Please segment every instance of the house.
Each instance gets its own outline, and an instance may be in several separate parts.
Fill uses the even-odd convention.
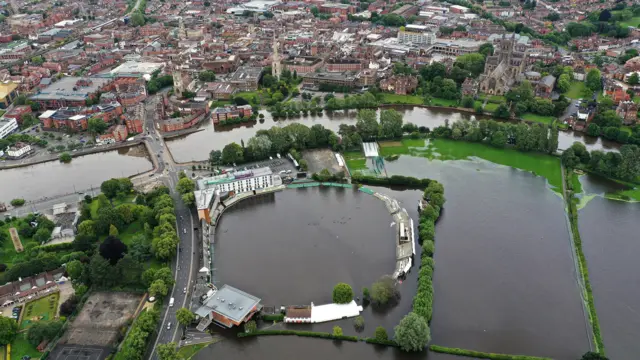
[[[477,92],[478,88],[478,82],[471,78],[466,78],[462,85],[461,86],[463,96],[475,96]]]
[[[214,124],[216,124],[223,120],[240,117],[249,118],[252,114],[252,109],[250,105],[243,105],[241,106],[227,106],[215,108],[212,112],[212,120]]]
[[[384,91],[393,92],[399,95],[405,95],[413,93],[418,85],[418,81],[417,77],[410,75],[394,75],[389,78],[383,79],[380,83],[380,88]]]
[[[621,101],[616,109],[616,114],[623,119],[623,124],[628,125],[640,124],[638,117],[638,109],[639,109],[638,105],[632,101]]]
[[[12,306],[13,304],[26,301],[58,290],[56,286],[69,280],[64,276],[65,268],[60,268],[47,272],[41,273],[37,275],[6,284],[0,287],[0,306],[5,307]]]
[[[7,156],[11,158],[17,159],[26,156],[32,149],[30,145],[22,142],[18,142],[13,146],[9,147],[7,151]]]
[[[555,77],[551,75],[548,75],[541,78],[536,87],[536,95],[544,98],[550,98],[556,81]]]

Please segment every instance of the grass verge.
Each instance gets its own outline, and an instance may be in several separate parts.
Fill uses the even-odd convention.
[[[531,113],[526,113],[521,116],[523,120],[535,122],[545,124],[551,125],[555,120],[555,117],[551,116],[544,116]]]
[[[381,102],[383,104],[403,104],[418,105],[422,105],[424,102],[422,97],[413,95],[403,95],[384,93],[383,92]]]
[[[470,350],[457,348],[452,348],[435,345],[431,345],[429,349],[434,352],[442,353],[460,356],[465,356],[480,359],[507,360],[552,360],[551,358],[521,355],[500,354],[496,353],[489,353]]]
[[[583,295],[587,302],[587,308],[592,329],[595,346],[596,351],[603,355],[605,354],[605,348],[600,329],[599,321],[597,316],[588,270],[586,258],[583,252],[581,238],[578,226],[578,217],[577,200],[569,190],[565,195],[571,229],[579,270],[582,278],[583,288]],[[566,179],[568,188],[572,186],[571,174],[567,173]]]
[[[219,340],[214,340],[214,341],[198,344],[189,345],[181,347],[178,350],[178,354],[180,359],[187,360],[191,359],[193,356],[201,350],[208,346],[217,342]]]

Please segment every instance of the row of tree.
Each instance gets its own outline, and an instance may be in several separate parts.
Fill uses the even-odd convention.
[[[568,168],[580,168],[598,173],[608,177],[615,178],[627,181],[636,181],[640,176],[640,147],[637,145],[622,145],[619,152],[605,152],[598,150],[588,151],[584,144],[576,142],[569,148],[564,151],[561,158],[564,165]]]
[[[285,154],[292,149],[302,150],[312,148],[330,147],[335,151],[350,149],[360,145],[363,140],[388,139],[401,137],[403,133],[402,115],[394,110],[381,110],[380,119],[378,123],[376,110],[363,109],[358,112],[358,119],[355,126],[341,124],[339,132],[340,137],[333,132],[319,124],[314,125],[310,128],[302,124],[293,123],[283,127],[274,126],[268,130],[259,130],[254,137],[250,138],[245,147],[244,140],[241,144],[233,143],[227,144],[222,151],[215,150],[210,153],[210,161],[214,166],[225,164],[238,164],[250,161],[263,160],[274,154]]]
[[[552,154],[556,152],[558,147],[558,129],[541,124],[537,124],[530,126],[524,123],[515,124],[498,122],[493,120],[475,120],[471,121],[467,120],[461,120],[454,122],[449,128],[448,124],[436,128],[432,131],[433,137],[446,138],[476,142],[485,142],[499,148],[503,148],[508,145],[512,146],[519,151],[534,151],[548,153]]]

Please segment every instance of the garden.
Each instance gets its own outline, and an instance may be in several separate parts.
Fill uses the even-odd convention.
[[[36,322],[43,321],[48,321],[53,320],[56,316],[60,294],[57,292],[51,294],[27,303],[24,309],[23,308],[22,320],[20,324],[20,329],[26,329],[31,326]]]

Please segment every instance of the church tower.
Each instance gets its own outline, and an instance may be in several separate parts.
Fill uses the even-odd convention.
[[[279,79],[281,75],[282,71],[282,67],[281,60],[279,54],[279,45],[280,45],[275,36],[274,35],[273,42],[273,49],[272,70],[272,76],[273,76],[277,79]]]

